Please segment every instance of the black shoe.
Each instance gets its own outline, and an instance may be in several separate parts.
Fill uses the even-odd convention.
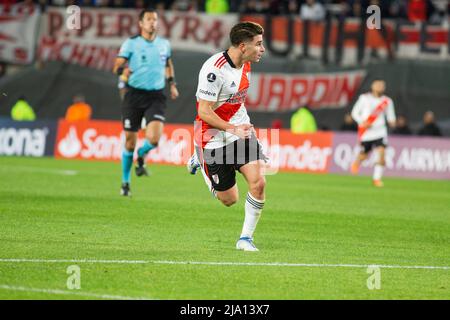
[[[145,162],[143,157],[138,157],[137,160],[137,165],[135,169],[136,176],[140,177],[141,176],[147,176],[149,175],[147,170],[145,166]]]
[[[131,197],[131,192],[129,183],[123,183],[121,187],[121,192],[119,193],[123,196],[127,196]]]

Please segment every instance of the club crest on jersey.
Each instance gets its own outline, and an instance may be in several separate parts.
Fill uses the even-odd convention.
[[[217,184],[219,184],[219,178],[217,174],[216,174],[212,175],[212,177],[213,181]]]
[[[207,76],[208,83],[209,82],[214,82],[216,79],[216,75],[213,73],[209,73]]]

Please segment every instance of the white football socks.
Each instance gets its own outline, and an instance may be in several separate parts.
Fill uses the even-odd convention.
[[[385,167],[379,164],[377,164],[374,166],[373,179],[374,180],[381,180],[383,174],[384,168]]]
[[[245,216],[244,223],[241,235],[241,237],[247,237],[252,238],[257,224],[264,206],[264,200],[258,200],[253,197],[249,191],[245,204]]]
[[[209,190],[213,197],[217,199],[217,192],[213,187],[210,179],[204,170],[203,166],[200,163],[201,168],[201,172],[206,184],[207,185]]]

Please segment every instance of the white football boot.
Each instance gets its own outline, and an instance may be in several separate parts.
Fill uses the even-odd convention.
[[[253,242],[253,239],[248,237],[242,237],[237,241],[236,245],[236,249],[246,251],[259,251],[256,247]]]
[[[187,169],[190,174],[195,175],[197,171],[200,167],[200,164],[198,160],[195,151],[194,153],[189,159],[186,165]]]

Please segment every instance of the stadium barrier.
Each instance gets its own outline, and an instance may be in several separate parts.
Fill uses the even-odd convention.
[[[31,156],[35,157],[50,156],[63,159],[73,159],[119,161],[121,157],[124,135],[120,121],[92,121],[68,122],[64,120],[52,121],[18,122],[0,119],[0,155],[15,156]],[[265,129],[257,129],[259,138],[265,152],[271,160],[270,164],[282,171],[348,174],[352,162],[359,150],[356,133],[321,132],[313,134],[296,135],[287,130],[273,131]],[[403,177],[433,179],[450,179],[450,139],[409,136],[389,136],[389,145],[386,151],[386,175]],[[182,124],[166,124],[159,146],[148,155],[148,162],[177,165],[184,165],[193,151],[193,126]],[[369,159],[362,164],[361,174],[370,175],[377,156],[373,153]],[[143,135],[141,131],[138,141],[138,145],[142,143]]]
[[[351,134],[328,132],[321,132],[305,135],[296,135],[287,130],[280,130],[276,139],[271,135],[261,133],[259,137],[266,153],[272,160],[271,164],[283,171],[295,171],[317,173],[338,173],[343,174],[349,172],[351,162],[359,151],[356,134]],[[386,155],[386,175],[408,177],[440,179],[450,179],[450,139],[440,138],[398,137],[390,137]],[[104,160],[120,160],[124,138],[121,123],[112,121],[91,121],[80,123],[72,123],[61,120],[58,126],[58,131],[55,149],[55,156],[59,158],[70,158]],[[150,162],[179,165],[183,165],[192,153],[193,125],[167,124],[161,139],[159,148],[151,152],[148,157]],[[372,157],[362,164],[362,174],[371,174],[371,169],[376,161],[376,153]]]
[[[385,175],[390,176],[409,177],[431,179],[450,179],[450,139],[446,138],[438,138],[411,136],[389,136],[388,142],[388,146],[385,153],[386,166]],[[356,143],[356,135],[343,133],[335,133],[333,139],[333,154],[328,172],[335,173],[347,173],[350,169],[351,163],[359,151],[359,147]],[[372,174],[373,165],[377,162],[376,153],[372,153],[370,158],[361,164],[361,174],[367,175]]]

